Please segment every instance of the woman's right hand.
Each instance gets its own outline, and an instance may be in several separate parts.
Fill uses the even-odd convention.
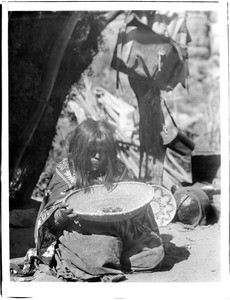
[[[62,224],[66,222],[67,221],[72,220],[76,220],[78,219],[78,215],[75,213],[74,213],[72,208],[68,208],[68,204],[66,203],[61,203],[56,211],[55,210],[54,217],[54,222],[57,226]]]

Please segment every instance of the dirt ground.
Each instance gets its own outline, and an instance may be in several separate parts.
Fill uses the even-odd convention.
[[[180,223],[171,223],[164,227],[160,227],[160,232],[165,246],[166,256],[159,271],[143,273],[126,274],[127,282],[216,282],[220,281],[220,223],[216,223],[212,225],[194,227]],[[29,248],[34,246],[33,239],[33,228],[24,228],[20,229],[11,229],[10,235],[11,251],[11,257],[23,257]]]
[[[210,282],[215,282],[220,281],[220,224],[218,223],[213,225],[193,227],[179,223],[172,223],[160,228],[160,232],[164,242],[166,253],[165,260],[163,261],[161,270],[151,273],[140,273],[127,275],[127,279],[132,282]]]

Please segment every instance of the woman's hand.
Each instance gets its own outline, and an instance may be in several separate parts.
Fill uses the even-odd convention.
[[[67,221],[72,220],[76,220],[78,217],[79,216],[75,213],[74,213],[72,208],[68,208],[68,204],[66,203],[62,203],[58,206],[60,207],[55,211],[54,216],[54,222],[57,226],[62,224],[66,222]]]

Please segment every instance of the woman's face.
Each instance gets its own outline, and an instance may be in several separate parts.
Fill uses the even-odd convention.
[[[98,145],[95,149],[90,152],[89,163],[90,164],[89,167],[90,171],[103,171],[105,170],[107,165],[108,159],[105,149],[102,146]]]

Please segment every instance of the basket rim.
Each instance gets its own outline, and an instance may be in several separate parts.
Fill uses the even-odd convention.
[[[140,212],[152,202],[154,198],[154,188],[150,185],[143,182],[133,181],[122,181],[124,182],[119,182],[115,183],[115,185],[109,192],[116,188],[119,185],[127,185],[125,184],[132,185],[137,185],[145,187],[148,187],[149,189],[152,193],[151,197],[147,200],[140,206],[129,210],[128,211],[108,212],[102,214],[98,214],[94,212],[87,212],[87,213],[75,211],[78,215],[78,216],[88,220],[109,221],[111,222],[116,220],[117,221],[123,220],[133,216],[136,216]],[[74,194],[81,192],[85,190],[85,188],[80,188],[70,193],[65,197],[64,201],[68,203],[68,199]],[[96,184],[89,187],[92,188],[98,188],[102,187],[104,188],[106,187],[102,184]]]

